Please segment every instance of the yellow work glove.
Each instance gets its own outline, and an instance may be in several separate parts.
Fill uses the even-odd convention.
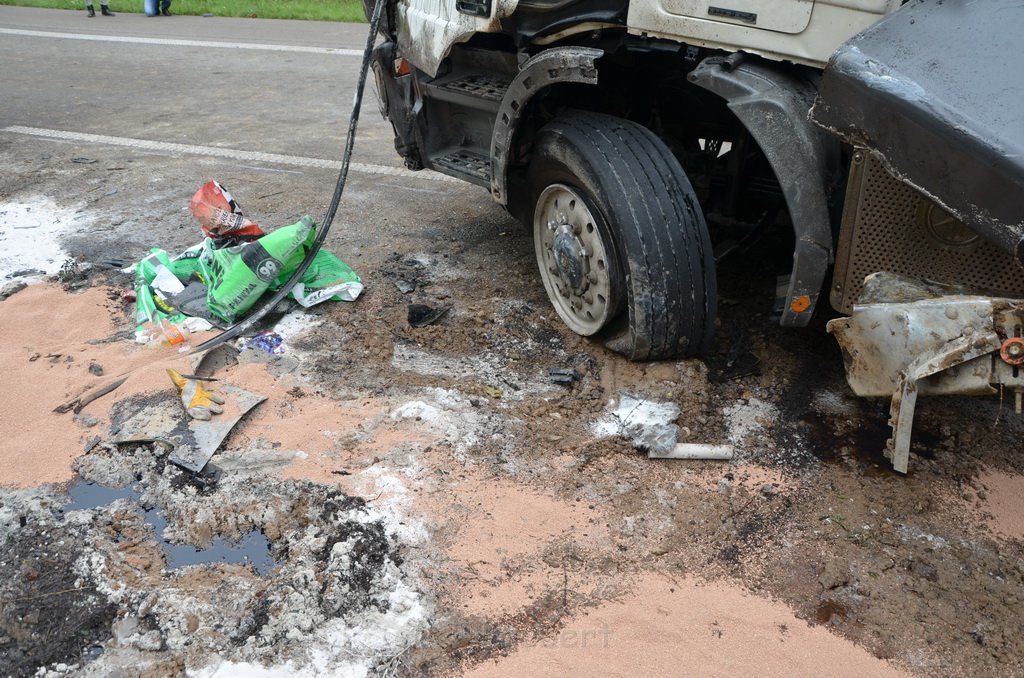
[[[200,380],[186,377],[172,369],[167,368],[167,372],[177,388],[183,406],[188,414],[195,419],[202,420],[210,420],[213,414],[219,414],[223,412],[224,399],[206,389]]]

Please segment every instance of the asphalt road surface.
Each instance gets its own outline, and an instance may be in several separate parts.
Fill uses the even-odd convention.
[[[0,166],[0,199],[20,201],[43,195],[79,214],[79,227],[59,235],[69,255],[91,261],[108,259],[135,260],[155,245],[171,251],[195,243],[197,231],[186,208],[192,193],[209,178],[225,183],[250,217],[269,228],[291,223],[307,212],[319,220],[333,192],[367,27],[359,24],[177,16],[157,19],[134,13],[87,19],[84,12],[2,6],[0,10]],[[450,221],[448,214],[487,214],[498,232],[510,226],[502,211],[493,206],[486,192],[430,172],[408,172],[393,149],[391,127],[379,116],[371,77],[367,87],[348,190],[328,247],[341,256],[358,256],[360,233],[378,237],[413,221]]]

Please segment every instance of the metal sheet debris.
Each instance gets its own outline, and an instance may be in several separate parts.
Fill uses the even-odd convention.
[[[892,460],[894,469],[902,473],[908,470],[912,423],[918,395],[989,395],[1006,388],[1018,395],[1024,391],[1024,376],[1018,366],[1000,357],[1001,350],[1012,339],[1024,335],[1024,301],[965,294],[944,293],[943,288],[884,273],[868,277],[863,298],[871,301],[854,305],[851,317],[829,321],[827,330],[835,336],[843,351],[848,383],[858,396],[891,396],[890,421],[894,434],[887,444],[886,456]]]
[[[122,425],[115,443],[138,442],[159,442],[170,449],[168,461],[198,474],[211,459],[224,440],[239,421],[258,404],[266,400],[265,396],[255,394],[240,388],[224,384],[218,388],[228,402],[228,409],[224,414],[215,416],[209,421],[189,419],[181,412],[180,405],[175,399],[169,399],[146,407]]]

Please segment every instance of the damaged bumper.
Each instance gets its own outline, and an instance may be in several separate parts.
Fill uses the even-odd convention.
[[[1006,388],[1013,392],[1017,412],[1021,413],[1024,390],[1024,301],[982,296],[946,286],[924,283],[886,274],[869,276],[860,303],[856,304],[850,317],[831,320],[827,326],[842,348],[848,383],[858,396],[891,396],[891,436],[885,453],[897,471],[906,473],[908,469],[910,440],[917,397],[921,395],[992,395]]]
[[[852,145],[868,149],[894,176],[921,192],[991,243],[1024,262],[1024,131],[1024,59],[1018,42],[1024,29],[1024,10],[1018,0],[948,0],[936,3],[909,3],[838,48],[825,69],[817,100],[811,112],[812,120]]]

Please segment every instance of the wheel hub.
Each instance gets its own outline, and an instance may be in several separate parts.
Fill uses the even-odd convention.
[[[570,187],[558,183],[547,187],[539,196],[534,217],[534,231],[538,263],[548,295],[560,316],[573,331],[585,336],[596,334],[615,314],[617,309],[609,271],[613,263],[594,216],[584,200]]]
[[[559,277],[566,283],[572,291],[578,294],[582,294],[588,285],[587,275],[588,263],[586,257],[586,250],[580,241],[571,231],[567,225],[561,225],[556,231],[552,250]]]

